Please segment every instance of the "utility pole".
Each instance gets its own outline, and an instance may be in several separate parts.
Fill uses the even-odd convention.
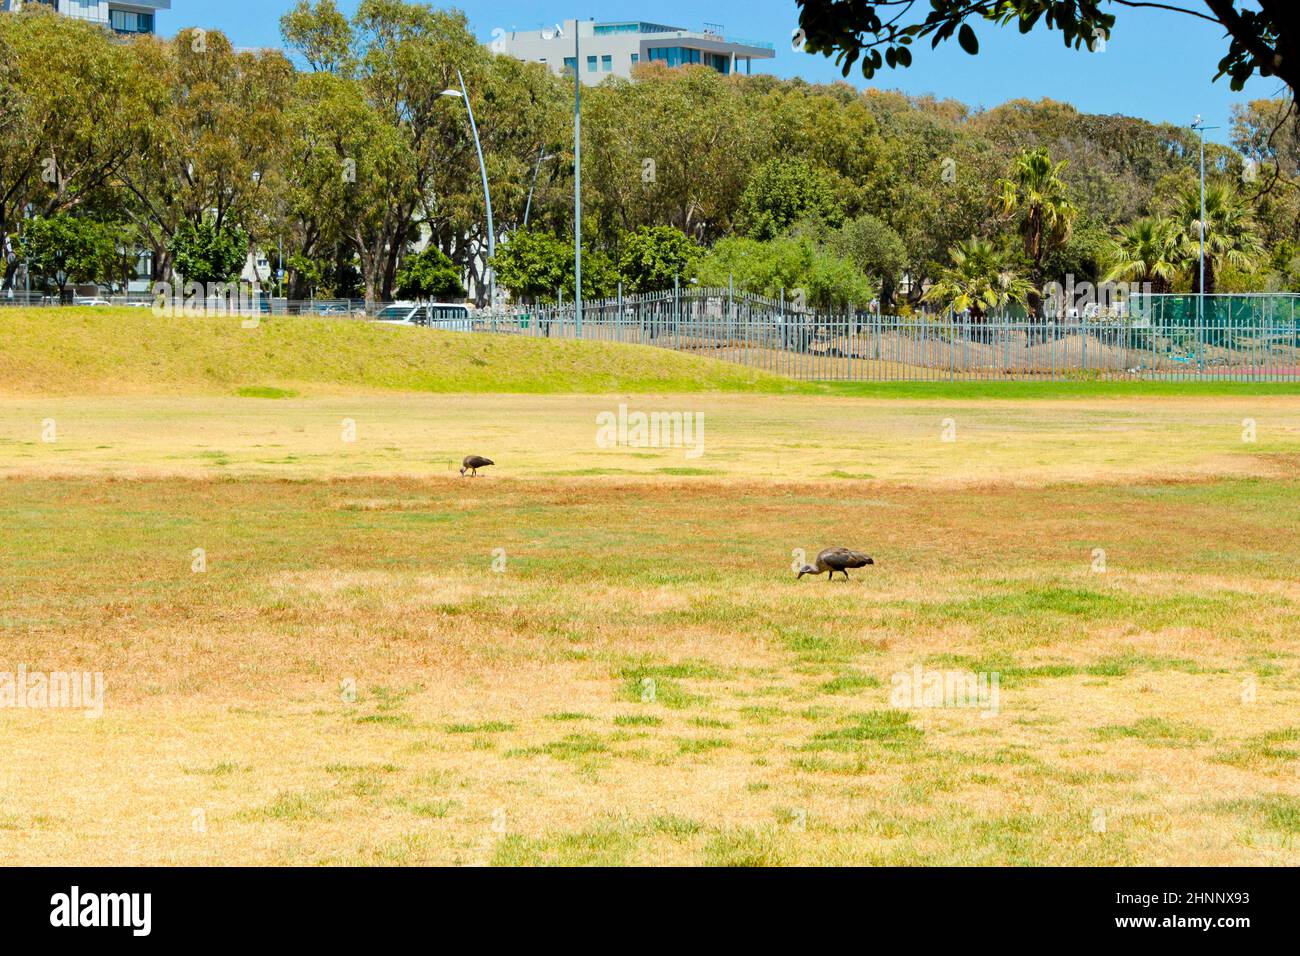
[[[582,227],[581,208],[581,123],[580,114],[581,94],[580,30],[578,17],[574,17],[574,47],[575,51],[574,66],[575,95],[574,132],[575,175],[574,192],[575,214],[575,318],[576,336],[580,339],[582,335],[582,299],[581,266]]]
[[[480,166],[485,201],[488,237],[488,255],[485,267],[489,289],[489,309],[495,309],[495,272],[492,262],[495,252],[495,237],[493,217],[487,173],[476,124],[461,71],[458,68],[456,72],[460,90],[450,89],[444,90],[441,95],[455,97],[459,96],[464,100]]]
[[[1201,330],[1204,322],[1205,284],[1205,161],[1204,130],[1219,128],[1205,125],[1200,114],[1196,114],[1190,128],[1198,132],[1200,143],[1199,157],[1200,161],[1200,210],[1198,222],[1199,242],[1198,269],[1198,289],[1197,308],[1198,326],[1196,334],[1199,361]]]
[[[531,206],[531,202],[533,195],[537,178],[541,163],[547,159],[553,158],[551,155],[545,154],[544,146],[539,152],[529,190],[523,221],[523,227],[527,228]]]

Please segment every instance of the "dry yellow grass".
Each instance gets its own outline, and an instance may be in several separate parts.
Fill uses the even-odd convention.
[[[705,412],[706,453],[594,447],[595,416],[624,398],[367,397],[290,401],[156,399],[8,400],[0,405],[2,670],[103,670],[108,686],[104,716],[0,708],[8,759],[0,783],[0,863],[537,863],[1290,864],[1300,863],[1300,667],[1297,662],[1300,401],[1282,398],[1015,403],[680,396],[628,399],[636,407]],[[891,677],[915,667],[999,673],[999,710],[891,707]],[[792,549],[861,545],[878,560],[847,583],[793,578]],[[502,463],[477,481],[448,476],[445,459],[473,449]],[[339,443],[341,418],[357,421],[358,442]],[[957,442],[939,441],[942,418],[956,419]],[[1241,442],[1242,418],[1257,421],[1257,443]],[[40,442],[42,419],[55,418],[58,441]]]
[[[891,400],[842,397],[726,395],[716,393],[637,396],[361,395],[276,400],[226,397],[128,398],[0,398],[0,466],[8,475],[41,476],[336,478],[370,476],[449,476],[466,453],[485,453],[499,462],[496,474],[549,480],[576,477],[617,481],[693,477],[748,481],[863,480],[915,483],[1045,482],[1292,474],[1300,451],[1300,396],[1186,397],[1130,396],[1095,400],[995,401],[980,399]],[[617,414],[621,404],[631,412],[680,412],[703,416],[702,454],[691,458],[683,447],[599,447],[597,416]],[[1242,441],[1246,421],[1254,424],[1254,442]]]

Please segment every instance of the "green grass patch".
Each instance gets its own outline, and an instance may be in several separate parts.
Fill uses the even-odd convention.
[[[758,830],[747,828],[736,828],[719,832],[709,839],[704,849],[705,863],[710,866],[723,867],[762,867],[779,866],[788,862],[788,855],[781,846],[775,834],[769,830]]]
[[[456,734],[471,734],[500,733],[513,731],[515,727],[513,723],[498,721],[488,721],[477,723],[455,723],[447,725],[445,729],[447,733]]]
[[[662,718],[651,715],[619,715],[614,718],[614,725],[626,727],[633,726],[658,727],[663,724]]]
[[[1185,723],[1168,721],[1161,718],[1148,717],[1141,719],[1130,725],[1110,725],[1098,728],[1093,731],[1100,740],[1134,739],[1153,746],[1187,746],[1210,740],[1212,736],[1210,731]]]
[[[298,391],[268,386],[241,386],[234,391],[239,397],[270,399],[284,399],[297,397]]]
[[[575,832],[533,838],[517,835],[507,836],[498,843],[491,861],[493,866],[590,866],[607,867],[627,864],[637,845],[637,835],[629,828],[616,825],[606,825]]]
[[[905,711],[892,709],[874,711],[853,716],[849,722],[838,728],[818,733],[803,747],[807,750],[851,751],[859,749],[865,744],[876,744],[889,749],[909,749],[918,745],[924,737],[924,732],[911,724],[911,714]]]
[[[263,808],[241,812],[238,816],[244,822],[279,821],[284,822],[304,821],[323,818],[327,815],[328,794],[317,791],[283,792]]]
[[[821,684],[819,689],[822,693],[831,694],[849,693],[870,688],[878,688],[882,686],[881,681],[873,676],[851,669],[842,672],[831,679]]]
[[[1272,794],[1261,797],[1218,802],[1210,807],[1214,812],[1242,817],[1250,824],[1289,835],[1300,834],[1300,796],[1289,794]]]

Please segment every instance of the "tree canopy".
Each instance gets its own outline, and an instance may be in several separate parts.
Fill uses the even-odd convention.
[[[521,303],[573,296],[572,79],[492,51],[475,41],[463,14],[403,0],[362,0],[348,16],[331,0],[298,0],[280,22],[284,38],[307,68],[276,51],[237,51],[221,33],[188,27],[172,38],[123,37],[33,4],[0,19],[0,243],[18,245],[40,220],[61,216],[119,231],[120,242],[150,254],[154,277],[227,278],[243,249],[283,249],[287,294],[362,297],[373,303],[439,286],[423,279],[450,270],[477,303],[485,302],[487,235],[484,196],[464,99],[439,95],[464,77],[483,146],[497,232],[497,285]],[[1029,281],[1031,305],[1047,281],[1099,282],[1115,270],[1185,292],[1199,281],[1186,237],[1195,226],[1181,198],[1197,183],[1198,142],[1191,130],[1129,116],[1084,113],[1064,102],[1018,99],[979,111],[957,101],[763,75],[723,75],[707,67],[645,63],[630,80],[613,77],[583,91],[583,292],[587,297],[668,288],[676,275],[776,295],[783,288],[836,308],[880,299],[884,309],[938,308],[939,299],[922,297],[954,267],[951,250],[976,238],[988,243],[999,269]],[[1300,290],[1300,136],[1289,99],[1243,104],[1232,117],[1231,145],[1206,143],[1207,176],[1215,201],[1207,211],[1207,290]],[[12,284],[23,259],[6,256],[3,281]],[[231,247],[229,261],[215,255],[217,238]],[[1162,224],[1137,236],[1132,231],[1148,219]]]
[[[929,39],[932,48],[955,37],[962,50],[974,56],[979,52],[979,38],[972,24],[981,21],[1001,27],[1014,25],[1022,35],[1038,29],[1059,33],[1066,47],[1094,49],[1110,37],[1120,18],[1107,10],[1144,7],[1207,21],[1222,26],[1229,44],[1218,64],[1215,78],[1228,75],[1232,88],[1239,91],[1252,75],[1279,77],[1294,92],[1300,88],[1299,35],[1291,3],[1264,0],[1257,9],[1229,0],[1204,0],[1205,10],[1136,0],[931,0],[913,13],[917,0],[800,0],[800,41],[807,51],[834,57],[846,76],[860,60],[863,76],[870,78],[884,67],[905,68],[912,65],[915,40]]]

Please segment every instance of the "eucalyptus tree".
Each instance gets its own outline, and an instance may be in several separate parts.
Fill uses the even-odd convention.
[[[273,242],[279,197],[283,188],[283,163],[289,137],[283,105],[292,95],[293,67],[279,51],[240,52],[219,32],[193,28],[180,31],[172,41],[144,37],[131,44],[132,68],[140,82],[139,108],[143,111],[134,151],[118,172],[124,198],[123,209],[154,252],[154,280],[163,282],[171,276],[173,257],[169,240],[186,223],[196,228],[209,221],[218,232],[242,229],[255,245]]]
[[[110,188],[121,166],[134,150],[138,97],[137,77],[127,68],[130,47],[112,41],[106,32],[89,23],[56,15],[41,5],[28,5],[21,12],[0,17],[0,249],[10,242],[26,215],[48,216],[102,202],[102,193]],[[6,281],[13,275],[12,261],[3,269]]]
[[[589,205],[599,224],[601,238],[612,245],[620,233],[642,225],[670,225],[700,241],[711,242],[731,231],[740,196],[754,166],[763,158],[768,138],[754,98],[745,97],[746,77],[725,77],[705,66],[670,69],[655,62],[639,67],[635,82],[611,77],[584,95],[584,191],[590,189]]]

